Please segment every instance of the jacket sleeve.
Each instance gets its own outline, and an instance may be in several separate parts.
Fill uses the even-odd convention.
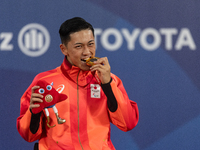
[[[117,106],[115,111],[113,111],[109,109],[108,110],[111,122],[123,131],[128,131],[132,129],[137,125],[139,118],[139,113],[137,103],[129,99],[129,98],[124,88],[122,81],[116,76],[112,74],[112,80],[110,83],[111,90],[110,93],[113,93],[109,95],[114,95],[114,97],[117,102]],[[115,104],[114,102],[113,104]]]
[[[17,129],[19,133],[26,141],[31,142],[32,142],[39,139],[42,133],[42,121],[43,113],[42,115],[40,114],[36,115],[32,114],[29,108],[30,105],[31,89],[34,85],[34,82],[33,82],[26,91],[23,95],[20,102],[20,115],[17,119]],[[32,124],[36,123],[36,125],[37,129],[33,129],[31,131],[31,125],[32,127],[36,126]],[[37,124],[38,122],[38,126]],[[34,132],[32,131],[34,130]]]

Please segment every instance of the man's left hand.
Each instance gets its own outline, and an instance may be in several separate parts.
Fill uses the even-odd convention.
[[[94,62],[94,65],[89,69],[92,71],[97,71],[98,76],[101,81],[102,84],[106,84],[106,83],[110,82],[111,78],[110,74],[111,70],[111,68],[109,64],[108,59],[107,57],[102,57],[104,58],[99,58],[98,60]]]

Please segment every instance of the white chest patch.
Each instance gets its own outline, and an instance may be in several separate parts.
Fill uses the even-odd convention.
[[[101,88],[99,84],[90,84],[91,94],[91,98],[100,98]]]

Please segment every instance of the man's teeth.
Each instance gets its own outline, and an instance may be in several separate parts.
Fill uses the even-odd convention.
[[[80,60],[86,62],[87,59],[82,59]]]
[[[80,59],[85,62],[91,57],[84,59]]]

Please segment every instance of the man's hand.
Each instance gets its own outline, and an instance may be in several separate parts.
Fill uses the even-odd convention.
[[[104,58],[101,58],[94,62],[95,66],[94,64],[91,68],[90,67],[91,71],[97,71],[98,76],[101,81],[102,84],[106,84],[106,83],[110,82],[111,78],[110,73],[111,68],[108,61],[107,57],[102,57]]]
[[[29,109],[32,110],[32,108],[37,108],[41,106],[38,104],[33,104],[37,102],[42,103],[43,102],[42,97],[43,99],[43,95],[36,93],[34,93],[35,90],[41,87],[37,86],[34,86],[33,88],[32,86],[32,92],[31,96]]]

